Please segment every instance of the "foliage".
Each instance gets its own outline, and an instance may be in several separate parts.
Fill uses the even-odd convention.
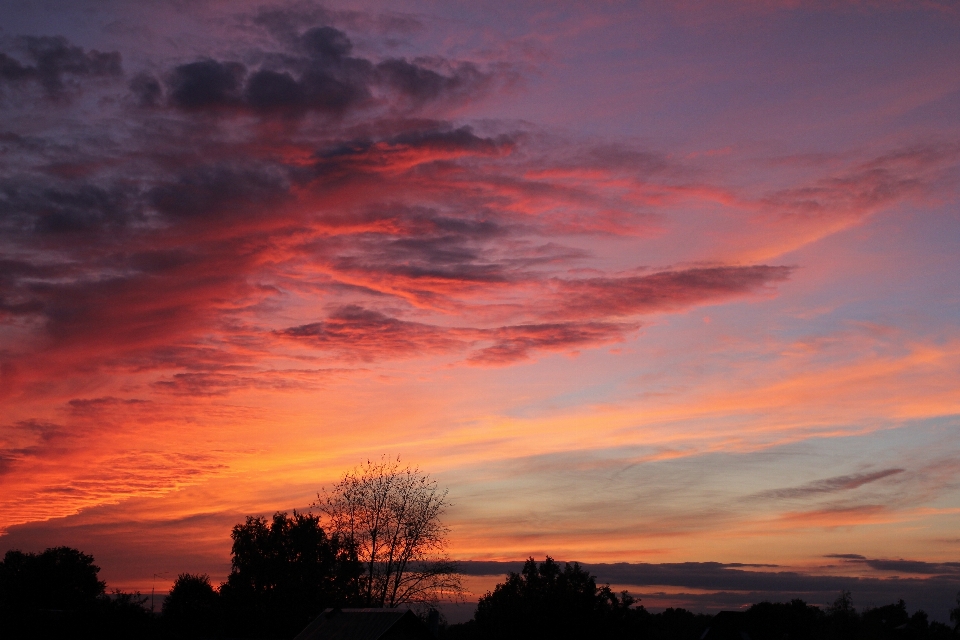
[[[956,600],[956,606],[950,610],[950,619],[954,624],[954,631],[960,634],[960,592],[957,593]]]
[[[41,554],[25,553],[15,550],[7,551],[0,567],[0,597],[7,608],[20,609],[70,610],[93,605],[96,600],[105,593],[105,582],[98,580],[99,567],[95,565],[93,557],[68,547],[47,548]]]
[[[823,612],[817,607],[808,605],[801,599],[795,599],[787,603],[779,603],[763,602],[752,605],[746,612],[746,621],[751,637],[764,638],[781,638],[785,635],[791,638],[802,638],[815,637],[819,632],[822,625]]]
[[[195,638],[208,637],[216,633],[220,611],[219,593],[211,584],[208,574],[198,574],[180,573],[177,578],[170,592],[163,602],[162,614],[166,629],[174,638]]]
[[[116,591],[107,596],[105,582],[98,579],[99,567],[95,565],[93,557],[73,548],[61,546],[49,548],[39,554],[10,550],[0,564],[0,619],[2,623],[2,635],[24,639],[58,637],[111,639],[132,637],[145,638],[156,637],[156,627],[149,611],[143,606],[146,600],[139,593],[129,594]]]
[[[276,513],[269,523],[264,517],[250,517],[233,528],[232,569],[227,581],[220,588],[229,635],[264,637],[291,637],[327,607],[356,605],[358,601],[361,569],[351,544],[339,534],[327,535],[317,516],[294,512],[292,518],[285,513]]]
[[[548,556],[539,566],[533,558],[528,559],[520,573],[510,573],[506,581],[497,585],[495,589],[480,599],[475,617],[476,630],[480,637],[501,638],[550,638],[628,635],[629,627],[636,626],[645,612],[642,608],[634,609],[635,600],[625,592],[617,595],[608,586],[598,587],[594,578],[577,564],[566,564],[563,568]]]
[[[439,520],[448,505],[446,500],[447,492],[439,489],[437,483],[417,468],[401,467],[398,459],[394,461],[383,458],[377,463],[370,462],[347,473],[330,492],[319,494],[315,504],[327,517],[331,530],[343,537],[355,550],[363,566],[361,592],[364,605],[375,607],[396,607],[402,604],[433,603],[446,596],[458,596],[462,591],[460,577],[455,564],[443,555],[448,531]]]

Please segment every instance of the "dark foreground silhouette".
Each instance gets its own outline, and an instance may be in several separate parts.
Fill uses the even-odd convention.
[[[647,611],[625,592],[615,595],[608,586],[597,586],[595,578],[574,563],[561,566],[548,557],[542,564],[529,559],[520,573],[511,573],[506,580],[481,599],[474,619],[466,623],[445,627],[442,640],[457,640],[553,638],[587,638],[671,640],[725,639],[747,640],[821,640],[943,639],[960,637],[955,629],[936,622],[930,623],[923,610],[908,616],[904,601],[857,613],[849,593],[844,591],[831,607],[824,610],[798,599],[785,603],[761,602],[742,612],[726,612],[713,616],[672,608],[656,614]],[[960,599],[958,595],[958,607],[950,615],[960,625]]]
[[[115,592],[109,595],[91,556],[67,547],[52,548],[38,554],[8,551],[0,565],[0,638],[44,639],[49,638],[108,639],[293,638],[326,609],[363,606],[360,570],[348,549],[324,534],[315,518],[295,513],[293,517],[280,513],[271,520],[252,518],[234,528],[233,569],[227,581],[215,589],[206,575],[180,574],[158,615],[150,612],[145,596]],[[575,563],[562,566],[549,558],[540,564],[530,558],[520,573],[512,573],[479,601],[474,620],[457,625],[429,624],[440,640],[582,639],[597,638],[647,640],[709,640],[731,638],[738,640],[816,640],[960,639],[960,600],[950,616],[956,627],[929,621],[922,610],[909,615],[903,601],[857,612],[848,591],[841,593],[833,605],[823,610],[797,599],[787,603],[758,603],[743,612],[726,612],[713,616],[675,609],[650,614],[626,592],[614,593]]]

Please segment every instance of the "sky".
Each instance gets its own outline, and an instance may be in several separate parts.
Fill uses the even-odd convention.
[[[3,2],[0,68],[0,551],[69,544],[94,555],[110,587],[166,590],[179,572],[206,572],[219,581],[229,572],[230,528],[246,516],[309,509],[317,494],[359,463],[386,455],[419,467],[449,490],[449,554],[464,563],[473,599],[528,556],[585,562],[601,580],[628,588],[653,606],[733,608],[763,599],[803,598],[822,605],[849,587],[856,606],[884,605],[900,597],[943,621],[960,585],[960,7],[947,1],[485,2],[182,2],[178,0]]]

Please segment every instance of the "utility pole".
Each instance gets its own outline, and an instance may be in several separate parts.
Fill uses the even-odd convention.
[[[154,614],[155,610],[154,608],[155,586],[155,582],[157,577],[161,577],[169,572],[165,570],[164,572],[154,573],[153,576],[153,581],[151,589],[151,614]]]

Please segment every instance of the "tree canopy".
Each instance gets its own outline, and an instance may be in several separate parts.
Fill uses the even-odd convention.
[[[167,629],[172,636],[178,638],[199,638],[212,636],[219,628],[220,607],[218,591],[213,587],[207,574],[179,574],[162,606],[162,615]]]
[[[440,519],[447,506],[447,491],[439,489],[437,481],[415,467],[401,467],[399,461],[382,458],[380,462],[369,462],[349,472],[328,492],[319,494],[315,504],[327,517],[331,530],[342,537],[355,551],[363,569],[361,580],[361,597],[366,607],[396,607],[404,604],[433,603],[441,598],[459,595],[462,590],[456,564],[444,556],[448,531]]]
[[[26,553],[16,550],[7,551],[0,566],[0,601],[8,612],[39,609],[48,610],[74,610],[92,605],[97,599],[105,594],[106,583],[98,579],[99,567],[93,563],[95,558],[70,547],[61,546],[47,549],[41,553]]]
[[[328,535],[322,527],[319,517],[294,511],[292,517],[278,511],[270,521],[262,517],[248,517],[245,523],[236,525],[232,532],[232,571],[220,589],[228,627],[234,634],[264,637],[291,637],[327,607],[358,605],[361,569],[350,541],[336,533]]]
[[[500,638],[554,638],[602,636],[611,637],[626,633],[638,611],[634,607],[636,601],[627,593],[616,594],[607,586],[598,587],[595,578],[575,563],[561,566],[548,556],[545,561],[539,564],[532,558],[528,559],[520,573],[510,573],[506,581],[497,585],[494,590],[480,599],[475,617],[477,631],[481,637]]]
[[[60,637],[109,639],[134,637],[150,638],[155,630],[149,613],[143,606],[145,599],[137,593],[106,592],[106,583],[98,578],[99,570],[92,556],[70,547],[62,546],[49,548],[39,553],[27,553],[17,550],[8,550],[0,564],[0,637],[14,637],[23,639]]]

